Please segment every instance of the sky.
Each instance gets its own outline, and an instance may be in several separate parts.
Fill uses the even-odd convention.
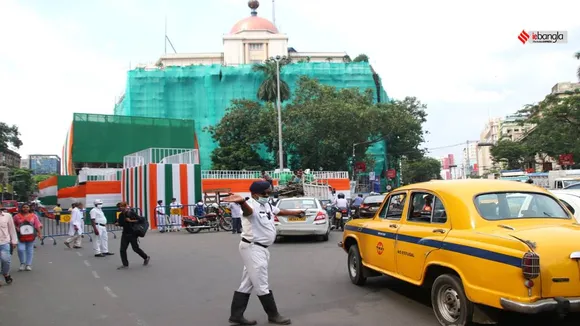
[[[428,106],[426,148],[441,148],[430,152],[431,156],[460,155],[464,146],[450,146],[478,139],[488,118],[512,114],[525,105],[541,101],[557,82],[577,82],[575,73],[580,63],[573,55],[580,47],[580,0],[559,0],[547,5],[546,1],[530,0],[497,1],[415,0],[400,1],[386,0],[276,0],[276,25],[290,37],[289,45],[302,52],[347,51],[353,58],[360,53],[367,53],[390,98],[416,97]],[[19,126],[24,144],[19,151],[24,157],[30,154],[60,154],[74,112],[112,114],[115,100],[124,93],[127,71],[136,64],[154,62],[164,53],[165,17],[168,22],[168,35],[178,52],[223,52],[222,37],[239,20],[250,15],[246,0],[220,0],[202,1],[180,0],[98,0],[88,1],[66,0],[0,0],[0,121]],[[568,31],[568,44],[521,44],[517,37],[522,30]],[[260,16],[272,19],[272,1],[262,0],[258,12]]]

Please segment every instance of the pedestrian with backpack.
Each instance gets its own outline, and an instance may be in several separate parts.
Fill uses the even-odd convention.
[[[128,268],[129,264],[127,253],[128,246],[131,245],[133,251],[139,255],[144,260],[143,265],[149,265],[150,257],[140,248],[138,238],[145,235],[147,224],[143,217],[140,217],[136,212],[131,209],[126,202],[121,202],[119,206],[121,210],[117,222],[123,229],[120,244],[120,254],[123,265],[118,267],[119,270]],[[145,232],[142,232],[144,228]]]
[[[17,246],[20,265],[19,271],[32,271],[32,265],[34,250],[34,240],[41,235],[42,229],[42,225],[37,215],[31,212],[29,204],[23,204],[19,213],[14,216],[14,223],[18,237],[18,244]]]

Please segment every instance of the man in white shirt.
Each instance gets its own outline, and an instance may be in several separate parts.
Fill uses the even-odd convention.
[[[163,233],[166,231],[165,227],[167,220],[167,216],[165,212],[165,206],[163,206],[163,201],[158,199],[156,209],[157,225],[159,232]]]
[[[108,251],[108,232],[106,227],[107,223],[107,220],[102,210],[102,206],[103,202],[99,199],[96,199],[94,203],[94,208],[90,212],[91,225],[92,225],[96,239],[93,242],[93,248],[95,253],[95,257],[104,257],[108,255],[114,255]]]
[[[241,233],[242,233],[242,210],[241,206],[237,203],[230,203],[230,207],[232,220],[232,234]]]
[[[18,243],[18,239],[12,215],[6,211],[7,210],[0,205],[0,262],[1,272],[7,284],[11,284],[13,280],[10,274],[11,260],[12,252],[16,247]]]
[[[78,249],[82,248],[81,243],[82,239],[81,238],[83,231],[83,215],[81,210],[83,209],[83,204],[79,202],[75,204],[72,210],[71,219],[69,229],[69,233],[70,238],[69,238],[63,243],[69,248],[71,248],[70,244],[73,243],[73,248]]]
[[[239,249],[244,265],[241,284],[238,290],[234,292],[231,307],[230,323],[241,325],[256,325],[256,320],[246,320],[243,315],[246,309],[252,290],[255,290],[268,317],[270,323],[285,325],[291,324],[291,320],[279,314],[272,292],[269,288],[268,277],[268,268],[270,253],[267,248],[274,243],[277,234],[274,222],[275,215],[294,216],[304,216],[304,210],[281,210],[269,203],[269,197],[272,190],[269,181],[256,181],[250,186],[251,197],[247,200],[241,196],[232,194],[222,201],[240,204],[243,212],[241,241],[239,245]]]

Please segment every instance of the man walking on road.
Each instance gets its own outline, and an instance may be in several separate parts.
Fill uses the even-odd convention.
[[[11,260],[12,252],[16,247],[18,242],[17,238],[17,234],[12,216],[0,204],[0,262],[1,272],[7,284],[11,284],[13,280],[10,274]]]
[[[237,203],[230,203],[230,207],[232,220],[232,234],[241,233],[242,231],[242,224],[241,220],[242,216],[242,210],[241,206]]]
[[[108,232],[106,227],[107,223],[107,220],[102,210],[102,206],[103,202],[99,199],[96,199],[94,203],[94,208],[90,212],[91,225],[92,225],[96,239],[93,242],[93,248],[95,253],[95,257],[104,257],[108,255],[114,255],[108,251]]]
[[[126,202],[122,202],[119,206],[122,211],[119,215],[117,222],[123,228],[120,247],[120,252],[122,263],[123,265],[116,269],[127,269],[129,265],[127,254],[128,245],[131,245],[133,251],[139,255],[144,260],[143,265],[149,265],[150,258],[139,246],[138,237],[135,233],[133,227],[135,224],[140,222],[140,217],[132,210],[128,206]]]
[[[83,220],[83,215],[81,211],[82,207],[82,203],[75,203],[73,207],[71,217],[69,229],[69,234],[70,238],[69,238],[63,243],[69,248],[71,248],[70,244],[73,243],[73,248],[78,249],[82,248],[81,245],[81,240],[82,242],[81,236],[83,232],[83,225],[82,218]]]
[[[231,307],[230,323],[238,325],[256,325],[257,321],[245,319],[243,315],[246,309],[252,290],[256,290],[259,299],[268,317],[270,323],[285,325],[291,324],[291,320],[279,314],[272,292],[269,288],[268,275],[268,267],[270,255],[268,248],[274,241],[276,237],[276,229],[274,223],[274,215],[281,214],[287,216],[304,216],[304,210],[282,210],[269,204],[269,198],[272,188],[268,181],[256,181],[250,186],[251,197],[247,200],[241,196],[232,194],[222,201],[240,204],[243,212],[242,223],[242,238],[239,245],[239,249],[244,265],[240,287],[234,292]]]

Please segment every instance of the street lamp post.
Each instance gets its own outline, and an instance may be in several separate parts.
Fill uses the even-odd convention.
[[[286,59],[285,57],[281,57],[279,56],[269,58],[276,62],[277,86],[277,102],[278,124],[278,131],[279,153],[279,168],[281,172],[284,168],[283,157],[282,131],[281,107],[280,81],[280,60]]]

